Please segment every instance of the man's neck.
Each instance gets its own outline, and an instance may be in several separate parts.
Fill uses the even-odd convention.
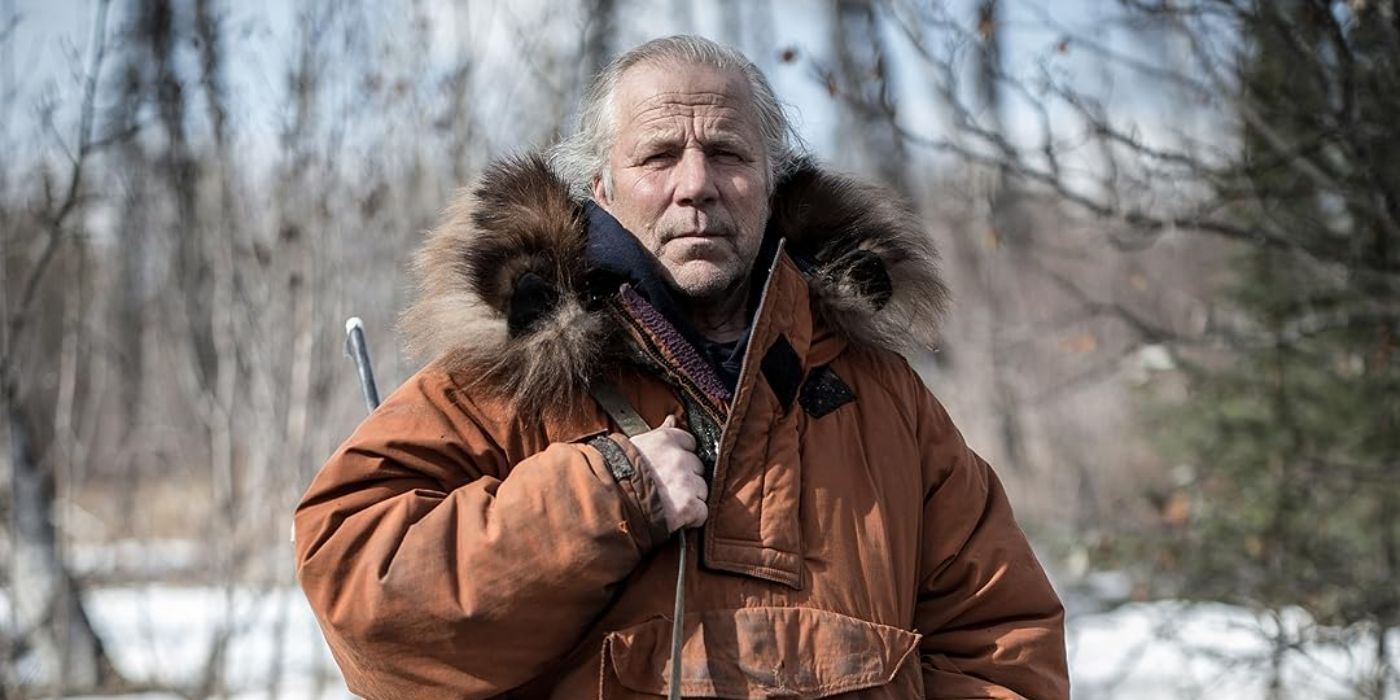
[[[748,280],[716,297],[702,300],[691,300],[688,311],[689,320],[697,332],[709,340],[715,342],[728,342],[739,339],[744,333],[749,323],[747,303],[749,285]]]

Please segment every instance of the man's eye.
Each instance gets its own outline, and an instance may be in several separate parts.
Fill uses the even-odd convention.
[[[728,163],[739,163],[744,161],[743,155],[735,151],[727,150],[720,150],[713,153],[712,157],[721,162]]]
[[[662,164],[669,161],[672,157],[669,152],[658,152],[646,156],[643,160],[643,164],[653,165]]]

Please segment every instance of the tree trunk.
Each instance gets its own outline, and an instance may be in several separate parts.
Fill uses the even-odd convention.
[[[908,160],[897,126],[896,106],[892,96],[890,66],[875,6],[868,0],[840,0],[832,7],[832,50],[834,61],[831,90],[845,97],[839,102],[841,119],[841,140],[851,138],[858,147],[846,157],[852,157],[855,170],[869,172],[894,189],[904,198],[913,201],[914,195],[906,168]]]
[[[1388,689],[1388,678],[1391,672],[1387,639],[1388,629],[1383,625],[1378,625],[1375,643],[1375,656],[1376,666],[1374,674],[1373,685],[1370,696],[1378,700],[1386,700]]]
[[[61,559],[54,515],[55,484],[52,470],[36,456],[33,427],[11,388],[6,388],[3,398],[8,445],[12,502],[10,587],[14,627],[18,632],[18,658],[4,660],[7,667],[22,662],[35,689],[49,689],[61,695],[65,689],[88,690],[116,685],[120,680],[82,606],[77,586]]]
[[[616,0],[591,0],[586,7],[586,19],[585,34],[581,58],[584,80],[590,79],[605,67],[613,57],[616,28]]]

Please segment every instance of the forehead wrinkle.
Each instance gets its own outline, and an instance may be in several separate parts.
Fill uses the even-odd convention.
[[[743,139],[744,131],[741,121],[717,116],[665,115],[658,116],[634,121],[630,128],[639,140],[673,137],[689,131],[691,126],[698,126],[698,136],[705,140],[712,140],[722,138],[732,138]]]
[[[688,86],[677,88],[672,84],[653,89],[646,79],[629,72],[611,101],[616,117],[613,146],[622,148],[619,153],[634,153],[659,146],[673,147],[695,142],[705,146],[737,147],[747,151],[763,151],[762,137],[757,114],[752,112],[753,102],[750,87],[742,77],[730,74],[720,76],[708,75],[693,88]],[[644,72],[654,72],[665,68],[653,65],[641,67]]]
[[[640,142],[674,140],[696,127],[698,139],[705,142],[718,141],[737,141],[742,143],[758,136],[756,128],[746,128],[754,126],[736,108],[723,107],[717,112],[708,111],[699,113],[690,110],[677,110],[667,109],[668,105],[660,105],[634,114],[626,126],[626,130],[632,132],[634,139]]]
[[[694,106],[711,105],[735,109],[724,104],[741,97],[728,91],[662,90],[640,99],[636,100],[636,106],[650,109],[649,104],[660,102],[664,105],[685,106]]]
[[[683,118],[687,120],[701,118],[708,124],[719,122],[743,122],[742,113],[738,108],[722,104],[680,105],[670,102],[647,106],[639,105],[631,110],[629,121],[635,123],[646,123],[666,119]],[[707,109],[699,110],[692,108],[699,106]]]

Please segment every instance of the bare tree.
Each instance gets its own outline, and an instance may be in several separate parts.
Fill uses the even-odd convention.
[[[56,690],[110,687],[121,682],[88,618],[77,585],[64,560],[57,525],[55,472],[60,461],[54,431],[44,426],[41,416],[52,415],[54,400],[47,387],[33,381],[44,363],[53,361],[36,344],[55,330],[45,322],[46,306],[65,297],[55,276],[67,263],[82,256],[82,214],[93,157],[113,141],[96,131],[97,101],[108,49],[108,1],[96,4],[93,34],[80,93],[76,127],[66,135],[53,126],[58,138],[71,139],[61,180],[45,171],[41,206],[34,218],[5,227],[6,249],[20,248],[21,236],[36,234],[42,244],[37,256],[28,260],[16,287],[6,289],[0,357],[0,402],[4,410],[7,450],[12,564],[9,572],[15,628],[11,635],[23,643],[10,647],[3,666],[29,670],[35,678],[23,680],[26,686]],[[5,677],[7,692],[18,692],[19,678]]]
[[[1400,228],[1400,173],[1394,166],[1400,143],[1385,117],[1400,107],[1400,15],[1394,2],[1264,2],[1123,0],[1095,32],[1073,30],[1033,3],[1021,8],[1038,25],[1060,33],[1039,59],[1017,70],[983,60],[970,72],[966,49],[985,40],[986,12],[971,26],[940,7],[890,1],[890,13],[928,70],[950,121],[945,134],[904,127],[902,136],[909,145],[996,173],[1022,194],[1051,200],[1106,234],[1101,245],[1127,256],[1147,255],[1175,240],[1189,240],[1229,258],[1211,263],[1198,284],[1202,322],[1183,325],[1145,305],[1125,304],[1063,263],[1038,264],[1063,297],[1075,300],[1083,313],[1112,319],[1134,339],[1130,346],[1162,349],[1190,394],[1158,429],[1156,440],[1183,464],[1175,484],[1161,494],[1162,521],[1133,546],[1157,551],[1153,577],[1163,593],[1245,604],[1265,612],[1300,604],[1322,623],[1369,630],[1375,642],[1374,673],[1355,682],[1359,696],[1383,699],[1394,682],[1386,635],[1400,623],[1394,581],[1399,537],[1394,433],[1400,402],[1375,392],[1400,376],[1393,342],[1400,324],[1400,266],[1394,253]],[[1085,56],[1124,79],[1174,98],[1172,118],[1148,124],[1113,111],[1104,92],[1067,66],[1072,56]],[[979,109],[965,75],[991,81],[1039,126],[1039,137],[1012,136],[999,124],[999,112]],[[1156,61],[1118,51],[1102,38],[1104,25],[1130,33],[1148,32],[1180,55],[1181,61]],[[1284,668],[1301,641],[1273,625],[1272,694],[1285,696]],[[1195,133],[1183,126],[1203,119],[1211,128]]]
[[[840,128],[843,133],[854,135],[859,147],[850,153],[855,169],[873,173],[907,198],[912,190],[905,167],[908,160],[903,142],[897,132],[898,115],[891,73],[893,66],[887,55],[874,2],[866,0],[839,0],[833,5],[831,22],[833,65],[816,67],[830,94],[844,98],[839,103],[843,118]]]

